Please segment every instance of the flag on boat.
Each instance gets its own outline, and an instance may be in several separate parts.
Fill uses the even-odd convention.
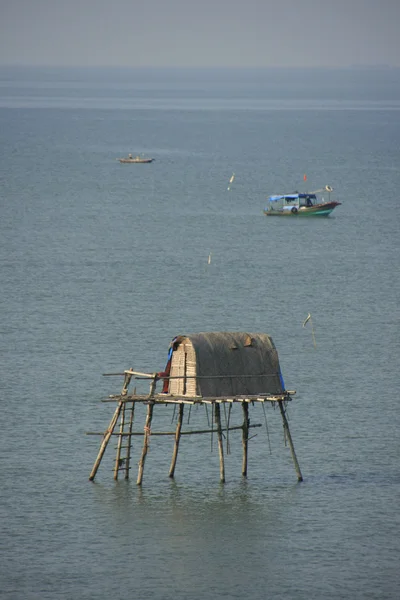
[[[308,175],[304,174],[303,179],[305,182],[307,180],[307,176]]]

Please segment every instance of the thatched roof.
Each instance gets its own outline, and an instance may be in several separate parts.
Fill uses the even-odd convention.
[[[284,391],[283,382],[281,376],[278,356],[274,343],[269,335],[260,333],[234,332],[208,332],[192,334],[175,338],[173,346],[174,350],[172,358],[171,376],[183,375],[199,377],[195,386],[196,379],[188,380],[185,389],[178,389],[177,380],[170,379],[170,393],[174,394],[199,395],[203,397],[222,396],[233,396],[267,394],[279,394]]]

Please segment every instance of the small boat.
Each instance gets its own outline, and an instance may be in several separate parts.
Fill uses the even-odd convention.
[[[302,193],[296,192],[289,194],[269,196],[269,206],[265,208],[263,212],[267,216],[329,216],[336,206],[342,205],[341,203],[330,199],[330,195],[334,188],[328,185],[323,188],[310,193]],[[316,194],[329,193],[327,202],[323,197],[319,198]]]
[[[151,158],[144,158],[138,155],[135,157],[132,156],[132,154],[129,154],[127,158],[120,158],[118,159],[120,163],[150,163],[155,159]]]

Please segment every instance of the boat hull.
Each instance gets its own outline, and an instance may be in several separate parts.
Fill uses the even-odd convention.
[[[267,216],[286,216],[297,217],[316,216],[325,217],[329,216],[336,206],[341,205],[340,202],[333,201],[314,205],[315,206],[310,207],[301,207],[295,211],[291,210],[276,210],[272,209],[264,210],[264,214]]]
[[[144,163],[149,163],[153,162],[154,159],[151,158],[147,159],[138,159],[120,158],[122,159],[118,159],[120,163],[126,164],[125,163],[129,164]]]

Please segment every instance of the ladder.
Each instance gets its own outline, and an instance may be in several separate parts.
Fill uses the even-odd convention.
[[[116,457],[114,467],[114,480],[118,480],[119,471],[124,471],[125,475],[124,478],[129,479],[130,462],[132,442],[132,429],[134,418],[134,401],[128,407],[126,402],[122,402],[119,418],[119,429]],[[126,413],[130,413],[127,419]]]
[[[125,471],[125,479],[129,478],[130,463],[132,440],[132,429],[134,418],[134,403],[133,401],[127,409],[127,403],[124,399],[118,402],[117,407],[108,427],[104,434],[102,443],[95,463],[88,479],[93,481],[95,477],[106,449],[109,441],[112,435],[117,435],[118,437],[116,457],[114,467],[114,479],[117,480],[120,471]],[[124,382],[120,396],[126,396],[132,376],[133,375],[125,372]],[[114,433],[114,430],[119,421],[119,433]],[[129,418],[126,420],[126,412],[130,412]]]

